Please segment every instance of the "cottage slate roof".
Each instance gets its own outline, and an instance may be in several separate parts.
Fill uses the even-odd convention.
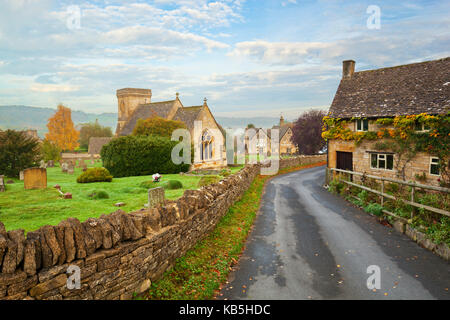
[[[100,154],[101,149],[103,146],[104,145],[110,142],[113,138],[111,137],[92,137],[89,140],[88,154]]]
[[[158,116],[167,119],[168,114],[175,104],[176,100],[158,102],[147,104],[143,104],[139,105],[133,113],[125,124],[119,135],[124,136],[132,134],[133,130],[136,125],[138,119],[146,119],[150,118],[154,116]]]
[[[408,115],[424,113],[433,114],[445,114],[450,112],[450,56],[443,59],[380,69],[356,72],[348,79],[342,79],[339,86],[329,111],[331,117],[338,118],[367,117],[390,117],[400,115]]]

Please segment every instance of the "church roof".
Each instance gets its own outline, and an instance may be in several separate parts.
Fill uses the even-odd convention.
[[[173,120],[180,121],[184,122],[189,130],[192,130],[194,127],[194,123],[202,109],[203,106],[193,106],[191,107],[183,107],[178,109],[173,119]]]
[[[167,119],[169,113],[177,100],[170,100],[172,101],[167,101],[144,104],[139,105],[133,113],[125,124],[123,128],[120,133],[121,136],[124,136],[132,134],[133,130],[136,125],[138,119],[147,119],[152,117],[157,116]]]
[[[332,118],[370,117],[389,117],[424,113],[433,114],[444,114],[450,111],[450,57],[442,59],[380,69],[356,72],[348,78],[341,80],[335,96],[329,111]]]
[[[102,148],[104,145],[109,143],[113,138],[109,137],[91,137],[89,140],[89,142],[88,153],[93,155],[96,154],[100,154],[100,152]]]

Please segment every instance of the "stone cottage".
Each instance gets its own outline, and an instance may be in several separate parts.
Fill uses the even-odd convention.
[[[391,141],[383,132],[395,134],[394,130],[393,119],[417,119],[429,115],[447,117],[450,111],[450,58],[372,70],[355,72],[355,60],[343,61],[343,75],[329,111],[330,124],[333,121],[345,123],[341,131],[334,131],[336,136],[328,136],[328,167],[363,172],[374,175],[419,182],[434,185],[439,185],[441,174],[439,167],[439,159],[431,152],[418,152],[407,159],[407,157],[388,149],[379,150],[380,142]],[[424,122],[415,122],[412,132],[427,135],[432,135],[434,131]],[[364,137],[358,143],[351,137]],[[333,131],[329,130],[325,136]],[[444,159],[446,164],[449,159]]]
[[[252,152],[257,153],[262,152],[265,154],[271,154],[271,129],[278,129],[279,131],[279,155],[292,155],[297,153],[298,149],[292,140],[293,133],[292,128],[294,123],[285,122],[283,116],[281,116],[279,124],[274,126],[270,129],[256,128],[253,130],[249,130],[245,140],[246,148],[247,152]],[[254,146],[255,150],[251,150],[251,146]]]
[[[225,131],[216,121],[208,106],[206,97],[203,104],[198,106],[184,106],[181,101],[177,92],[175,100],[156,102],[151,102],[152,90],[148,89],[125,88],[117,90],[118,106],[118,122],[116,132],[116,136],[121,136],[130,135],[137,123],[138,119],[147,119],[154,116],[158,116],[168,120],[174,120],[184,122],[191,135],[192,141],[196,155],[192,169],[209,168],[218,168],[226,166],[225,137]],[[194,130],[196,122],[201,124],[201,131]]]

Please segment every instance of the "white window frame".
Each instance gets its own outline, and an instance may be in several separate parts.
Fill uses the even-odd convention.
[[[355,131],[360,132],[368,132],[369,130],[369,120],[367,119],[356,119],[355,124]],[[367,121],[367,130],[364,130],[364,121]],[[358,129],[358,125],[360,121],[361,127],[361,129]]]
[[[429,127],[428,129],[425,129],[425,123],[420,123],[421,127],[421,129],[419,130],[415,129],[415,132],[428,132],[430,131]]]
[[[440,176],[441,173],[439,168],[438,167],[439,173],[440,174],[435,174],[431,172],[431,169],[432,165],[439,165],[439,158],[437,157],[430,157],[429,174],[435,176]],[[433,160],[437,160],[437,163],[433,163]]]
[[[370,168],[373,169],[377,170],[394,171],[394,154],[386,153],[375,153],[375,152],[370,154],[370,159],[369,157],[370,164]],[[393,164],[392,169],[387,168],[387,156],[392,156],[393,158],[392,160]],[[373,167],[372,164],[372,157],[374,154],[377,158],[377,167]],[[381,168],[379,164],[380,160],[380,156],[384,157],[384,159],[381,159],[381,161],[385,160],[385,164],[384,168]]]

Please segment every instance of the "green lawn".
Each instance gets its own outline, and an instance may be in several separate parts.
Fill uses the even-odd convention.
[[[127,212],[141,209],[147,201],[147,189],[139,187],[140,182],[152,180],[151,176],[145,176],[121,178],[115,178],[109,183],[105,182],[82,184],[76,183],[76,179],[83,171],[77,167],[73,175],[64,174],[59,167],[47,168],[48,188],[44,190],[25,190],[22,180],[12,179],[16,183],[7,185],[7,191],[0,194],[0,221],[4,223],[7,230],[22,229],[26,231],[33,231],[44,225],[56,225],[61,221],[69,217],[74,217],[82,221],[92,217],[96,218],[105,213],[110,213],[118,209],[114,204],[120,202],[124,202],[126,206],[119,208]],[[168,180],[178,180],[182,182],[184,189],[172,190],[165,190],[166,198],[173,200],[180,197],[186,189],[197,189],[197,184],[202,176],[190,176],[175,174],[167,174],[162,177],[161,183]],[[105,190],[109,195],[109,199],[95,200],[89,199],[88,194],[93,190]],[[66,200],[61,198],[57,190],[52,187],[57,184],[61,185],[62,191],[72,193],[73,199]],[[241,167],[231,168],[233,173],[241,169]],[[94,166],[100,166],[99,162]]]

